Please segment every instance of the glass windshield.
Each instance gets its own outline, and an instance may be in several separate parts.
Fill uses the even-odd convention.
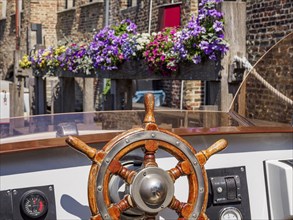
[[[292,52],[293,32],[282,39],[265,53],[253,66],[245,59],[237,58],[238,65],[245,67],[248,71],[245,71],[245,76],[236,96],[235,96],[230,108],[230,111],[234,111],[246,118],[258,126],[288,126],[292,125],[293,109],[293,50]]]
[[[155,107],[155,114],[156,122],[160,127],[168,129],[179,128],[199,128],[203,127],[210,128],[230,126],[291,126],[293,111],[292,105],[293,93],[293,75],[292,50],[293,34],[290,34],[269,49],[253,66],[245,58],[239,57],[235,57],[235,73],[243,71],[244,75],[243,80],[238,89],[230,106],[230,110],[226,112],[206,110],[178,110]],[[82,113],[70,113],[30,116],[31,117],[9,118],[0,119],[1,133],[1,143],[13,142],[18,135],[21,141],[27,140],[53,138],[60,136],[65,135],[68,131],[79,135],[106,132],[122,131],[141,126],[143,122],[144,116],[143,104],[135,103],[134,110],[114,111],[102,111]]]
[[[15,141],[15,137],[20,136],[19,141],[53,138],[65,135],[76,135],[91,134],[122,131],[138,127],[142,125],[145,113],[143,110],[107,111],[81,113],[72,113],[48,115],[42,115],[23,118],[19,118],[1,119],[1,143],[6,143]],[[189,111],[169,110],[159,110],[155,112],[155,119],[158,126],[165,129],[182,128],[208,127],[210,128],[234,125],[236,126],[241,125],[228,114],[221,112]]]

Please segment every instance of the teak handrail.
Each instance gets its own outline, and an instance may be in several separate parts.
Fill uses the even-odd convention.
[[[293,133],[293,127],[219,127],[217,128],[177,128],[170,130],[174,133],[180,136],[188,136],[211,135],[230,135],[241,134],[264,133]],[[14,142],[2,144],[0,144],[0,154],[4,154],[11,153],[27,151],[47,149],[53,148],[68,147],[65,141],[66,137],[62,137],[60,138],[54,138],[35,140]],[[94,134],[82,135],[78,136],[81,140],[88,144],[93,144],[104,143],[109,141],[116,136],[122,132],[109,132],[107,133]]]

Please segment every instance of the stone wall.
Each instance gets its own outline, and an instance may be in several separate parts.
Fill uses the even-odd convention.
[[[44,1],[38,0],[33,0],[29,1],[23,1],[23,6],[21,12],[21,19],[20,38],[19,42],[20,44],[19,59],[24,54],[28,54],[33,47],[36,43],[36,33],[31,31],[31,24],[33,23],[42,24],[42,38],[44,46],[54,45],[56,42],[56,28],[55,30],[57,14],[56,16],[57,6],[57,1],[53,0],[48,0]],[[6,17],[1,19],[0,22],[0,75],[2,75],[2,79],[12,79],[14,62],[14,52],[16,48],[15,19],[15,1],[7,1],[6,12]]]
[[[84,0],[75,0],[75,7],[67,9],[65,9],[59,6],[59,9],[57,13],[57,22],[56,26],[57,34],[57,40],[62,40],[66,39],[71,40],[75,42],[86,42],[92,39],[94,33],[99,30],[104,26],[104,9],[103,2],[99,1],[88,3]]]
[[[15,30],[15,2],[13,1],[7,1],[6,12],[6,16],[2,17],[0,21],[0,73],[1,79],[9,78],[13,78],[13,72],[14,52],[16,47]]]
[[[201,100],[204,100],[204,83],[203,81],[199,81],[191,80],[189,81],[184,81],[184,88],[185,86],[184,93],[184,108],[190,110],[195,110],[200,108],[203,101]]]
[[[292,0],[251,0],[247,2],[247,48],[248,56],[249,60],[255,63],[260,57],[266,51],[278,41],[283,37],[293,31],[293,4]]]
[[[292,32],[293,28],[293,2],[290,0],[257,0],[252,1],[247,1],[247,46],[248,60],[252,63],[256,63],[259,58],[283,37]],[[264,57],[264,60],[257,65],[257,70],[270,84],[292,100],[293,100],[293,72],[292,68],[293,52],[293,37],[291,33],[290,38],[283,42]],[[247,114],[250,118],[254,118],[271,121],[287,122],[291,122],[292,118],[293,110],[292,106],[281,100],[277,96],[267,89],[257,80],[253,77],[250,77],[247,83]]]
[[[30,17],[30,21],[31,23],[42,24],[42,34],[43,40],[42,44],[46,47],[50,46],[51,45],[56,45],[57,41],[56,40],[56,33],[57,13],[56,15],[58,5],[56,0],[37,1],[35,0],[31,1],[29,11]]]

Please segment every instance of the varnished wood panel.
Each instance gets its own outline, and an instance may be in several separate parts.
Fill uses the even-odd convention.
[[[210,135],[222,135],[241,134],[264,133],[293,133],[293,127],[220,127],[218,128],[181,128],[171,129],[171,131],[180,136],[187,136]],[[25,151],[38,150],[51,148],[68,147],[65,141],[66,137],[62,138],[56,138],[39,140],[27,141],[23,141],[12,143],[0,144],[0,154],[12,153],[17,152]],[[78,136],[81,140],[88,144],[106,143],[122,132],[108,132],[110,133],[105,133],[85,135]]]

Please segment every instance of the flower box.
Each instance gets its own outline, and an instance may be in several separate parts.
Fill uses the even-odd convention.
[[[58,77],[79,77],[88,78],[92,78],[96,77],[96,73],[93,71],[88,72],[90,73],[78,72],[76,73],[68,71],[65,71],[61,69],[58,69],[55,73],[54,75]]]
[[[153,80],[193,80],[212,81],[216,81],[220,80],[220,75],[221,65],[220,61],[213,61],[209,60],[204,62],[200,64],[186,63],[180,63],[178,71],[168,74],[163,75],[159,73],[155,73],[150,70],[147,65],[142,59],[138,61],[128,61],[121,64],[117,70],[102,70],[90,71],[88,74],[81,72],[76,73],[60,69],[56,69],[52,75],[59,77],[80,77],[91,78],[96,77],[100,78],[121,79],[144,80],[142,79]],[[38,77],[42,77],[46,75],[48,71],[33,71],[33,75]]]
[[[204,62],[200,64],[186,63],[181,63],[179,66],[179,70],[170,74],[163,75],[159,73],[153,73],[148,67],[144,61],[131,61],[125,62],[119,66],[119,70],[97,70],[97,77],[101,78],[120,79],[131,79],[135,80],[137,79],[160,80],[193,80],[212,81],[216,81],[220,80],[220,72],[221,66],[220,61],[214,62],[216,61],[207,60],[209,61]]]
[[[91,78],[96,77],[96,73],[93,71],[91,71],[87,74],[83,72],[79,72],[75,73],[67,70],[64,70],[60,68],[56,69],[55,69],[53,73],[48,72],[50,71],[43,70],[41,71],[33,69],[32,74],[33,72],[33,76],[38,77],[50,76],[63,77],[76,77]]]

